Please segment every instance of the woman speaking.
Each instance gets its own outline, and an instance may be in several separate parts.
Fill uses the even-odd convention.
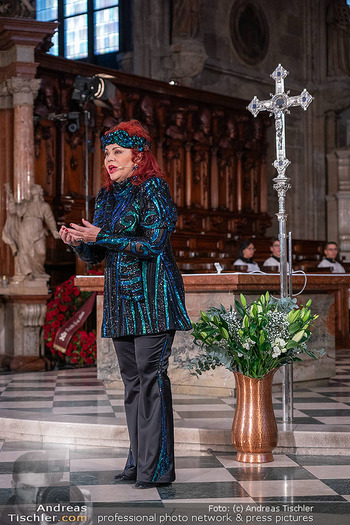
[[[177,214],[165,177],[151,151],[150,136],[138,121],[133,120],[116,125],[105,133],[101,140],[104,153],[104,183],[96,198],[95,212],[92,224],[83,219],[82,225],[74,224],[60,229],[61,240],[73,246],[77,255],[86,263],[95,264],[105,260],[104,310],[102,328],[102,337],[112,337],[125,389],[125,409],[130,441],[130,448],[124,471],[114,478],[119,482],[135,480],[135,488],[141,489],[169,483],[175,480],[174,457],[174,438],[171,389],[167,371],[172,344],[176,330],[188,330],[192,328],[185,307],[183,282],[171,249],[170,237],[175,228]]]

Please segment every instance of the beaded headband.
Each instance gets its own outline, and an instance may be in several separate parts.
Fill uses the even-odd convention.
[[[150,150],[151,146],[151,142],[148,141],[143,137],[136,135],[131,136],[124,130],[118,130],[106,134],[101,137],[101,142],[103,151],[105,150],[106,146],[112,144],[116,143],[124,148],[132,149],[136,149],[141,152]]]

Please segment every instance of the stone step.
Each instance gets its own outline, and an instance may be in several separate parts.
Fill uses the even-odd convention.
[[[55,443],[112,447],[118,446],[125,447],[129,446],[127,426],[107,423],[94,424],[75,422],[73,416],[58,416],[49,420],[40,420],[32,414],[28,418],[0,417],[1,439],[13,440],[38,441],[50,443]],[[314,430],[302,428],[298,430],[298,425],[285,425],[284,428],[280,425],[278,437],[278,446],[274,453],[289,453],[330,455],[334,454],[339,455],[348,454],[350,447],[350,432],[344,427],[339,426],[336,430]],[[186,450],[211,450],[232,452],[231,431],[227,429],[192,428],[177,426],[175,430],[175,447],[177,451]]]

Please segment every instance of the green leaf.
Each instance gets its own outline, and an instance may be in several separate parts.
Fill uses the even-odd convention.
[[[240,297],[241,303],[245,309],[247,303],[246,300],[245,296],[242,294],[240,294]]]
[[[290,348],[294,348],[298,346],[298,343],[296,341],[292,340],[291,340],[287,342],[286,346],[287,350],[292,349]]]
[[[301,326],[302,325],[298,322],[293,322],[295,323],[290,324],[288,328],[288,330],[290,334],[294,334],[300,330]]]
[[[238,313],[243,317],[244,317],[246,313],[244,308],[242,306],[239,301],[236,300],[235,302],[235,306]]]
[[[201,317],[205,322],[209,323],[210,321],[209,317],[208,316],[205,312],[201,311],[200,314],[201,312]]]
[[[249,319],[247,315],[245,315],[243,319],[243,325],[245,328],[249,328]]]
[[[220,315],[219,317],[221,324],[224,328],[228,329],[228,324],[222,316]]]

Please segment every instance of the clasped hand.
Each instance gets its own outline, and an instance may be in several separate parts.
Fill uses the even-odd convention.
[[[95,242],[98,234],[101,229],[95,226],[86,220],[82,219],[83,226],[73,223],[70,224],[71,227],[62,226],[59,232],[61,238],[66,244],[70,244],[74,246],[78,246],[82,242],[86,243],[91,242]]]

